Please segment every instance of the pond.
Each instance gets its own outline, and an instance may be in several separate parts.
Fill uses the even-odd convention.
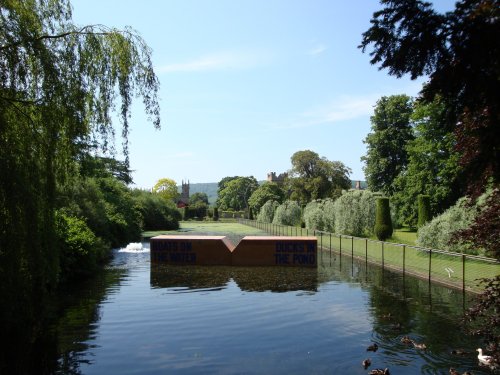
[[[267,267],[207,267],[155,266],[150,264],[149,243],[144,242],[145,251],[117,252],[111,265],[101,277],[86,285],[80,294],[68,293],[65,303],[67,307],[54,329],[57,334],[58,361],[56,373],[63,374],[366,374],[373,368],[389,368],[392,374],[448,374],[450,367],[479,374],[488,374],[489,370],[478,366],[475,349],[480,345],[477,340],[464,334],[460,322],[468,297],[459,292],[358,262],[350,258],[328,253],[320,254],[318,269]],[[425,343],[425,350],[400,342],[405,335],[418,343]],[[469,353],[462,356],[452,355],[452,349],[465,349]],[[372,365],[367,369],[363,368],[362,361],[370,357]],[[376,352],[366,350],[374,342],[379,346]]]

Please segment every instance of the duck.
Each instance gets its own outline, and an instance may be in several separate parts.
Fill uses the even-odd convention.
[[[449,370],[449,374],[452,375],[460,375],[460,374],[455,368],[451,367]]]
[[[362,361],[362,364],[365,370],[366,369],[371,365],[371,360],[372,359],[368,358]]]
[[[451,352],[452,355],[463,356],[470,354],[469,352],[462,349],[455,349],[451,350]]]
[[[410,338],[410,337],[405,335],[405,336],[401,338],[401,343],[406,344],[413,344],[413,342]]]
[[[418,349],[424,350],[427,349],[426,344],[424,343],[418,343],[412,340],[411,341],[412,343],[415,348]]]
[[[491,366],[493,363],[493,357],[487,355],[483,355],[483,352],[481,348],[477,348],[479,349],[476,349],[479,353],[477,357],[480,363],[486,365]]]
[[[398,322],[398,323],[393,324],[389,327],[393,330],[396,331],[401,331],[403,327],[402,328],[402,324]]]
[[[387,368],[383,369],[374,369],[369,372],[370,375],[390,375],[389,369]]]
[[[365,350],[370,351],[376,352],[378,349],[378,345],[375,343],[367,347],[368,348]]]

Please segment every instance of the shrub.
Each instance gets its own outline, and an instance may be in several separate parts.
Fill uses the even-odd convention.
[[[142,230],[171,230],[179,228],[179,222],[182,217],[181,213],[177,208],[174,203],[165,201],[162,197],[157,194],[151,193],[146,191],[136,190],[134,194],[135,203],[142,217]]]
[[[333,232],[334,230],[335,214],[334,205],[334,201],[330,198],[323,200],[316,200],[311,202],[307,204],[304,210],[303,217],[305,227],[313,230],[317,230]]]
[[[219,215],[218,208],[216,207],[214,207],[213,212],[213,219],[214,221],[218,221],[219,219]]]
[[[375,234],[379,240],[383,241],[392,236],[393,230],[390,212],[389,199],[387,198],[377,198],[376,205],[376,210],[375,225],[374,230]]]
[[[58,241],[60,245],[60,279],[64,281],[77,279],[94,272],[98,265],[105,261],[109,255],[109,249],[104,242],[93,233],[87,225],[84,220],[58,212],[56,215],[56,230]]]
[[[431,220],[431,215],[430,196],[428,195],[419,195],[418,198],[418,228],[422,227],[424,225],[429,221]]]
[[[314,230],[324,230],[325,226],[324,219],[324,214],[322,210],[322,200],[316,200],[307,204],[304,210],[303,216],[303,220],[305,224],[305,227]]]
[[[292,226],[299,226],[301,223],[301,209],[297,202],[288,200],[279,206],[277,208],[274,215],[273,222],[275,224],[287,225]]]
[[[278,202],[273,200],[269,200],[262,206],[257,216],[257,221],[268,223],[272,223],[273,221],[274,215],[276,210],[279,205],[279,203]]]
[[[375,220],[375,200],[378,195],[368,190],[351,190],[343,193],[335,202],[333,210],[334,214],[332,219],[335,233],[357,236],[372,236]]]
[[[478,254],[478,249],[472,248],[470,244],[462,242],[450,242],[455,232],[469,227],[480,210],[484,207],[488,193],[480,197],[475,205],[471,205],[469,199],[465,198],[459,199],[455,204],[440,215],[434,218],[418,230],[417,239],[416,243],[421,246],[443,250],[473,254]]]

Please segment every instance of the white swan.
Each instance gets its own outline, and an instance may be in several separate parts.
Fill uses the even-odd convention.
[[[483,352],[481,348],[476,349],[479,353],[477,357],[480,363],[490,366],[493,364],[493,357],[487,355],[483,355]]]

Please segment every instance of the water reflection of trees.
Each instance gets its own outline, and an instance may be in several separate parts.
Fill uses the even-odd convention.
[[[235,281],[239,288],[244,291],[259,291],[283,292],[300,290],[316,292],[317,290],[318,278],[316,269],[307,268],[285,267],[234,267],[212,266],[192,266],[152,265],[151,270],[150,283],[153,288],[167,288],[172,289],[179,288],[213,290],[225,288],[231,279]]]
[[[21,314],[18,321],[8,321],[10,335],[2,335],[1,345],[2,359],[0,363],[0,373],[11,374],[51,374],[55,373],[70,374],[80,374],[79,367],[88,348],[87,342],[93,333],[93,328],[100,317],[100,304],[109,292],[110,288],[116,288],[125,271],[114,269],[99,273],[92,279],[81,284],[69,286],[65,289],[59,291],[52,299],[44,301],[45,310],[38,312],[38,321],[35,325],[25,321]],[[2,333],[6,332],[3,326],[6,322],[2,322]]]
[[[61,309],[62,314],[58,317],[57,324],[51,328],[57,333],[58,338],[57,363],[56,367],[58,373],[67,374],[81,374],[80,367],[82,363],[88,363],[89,361],[83,358],[88,351],[89,347],[87,343],[92,337],[95,332],[96,324],[100,319],[100,305],[112,291],[118,289],[121,281],[126,275],[127,271],[123,269],[108,269],[98,274],[92,279],[60,294],[60,299],[57,304]]]
[[[242,267],[238,267],[233,269],[233,278],[242,291],[255,291],[259,292],[268,291],[274,292],[303,291],[316,292],[318,285],[318,274],[317,269],[311,268],[285,267],[256,267],[252,268]]]

